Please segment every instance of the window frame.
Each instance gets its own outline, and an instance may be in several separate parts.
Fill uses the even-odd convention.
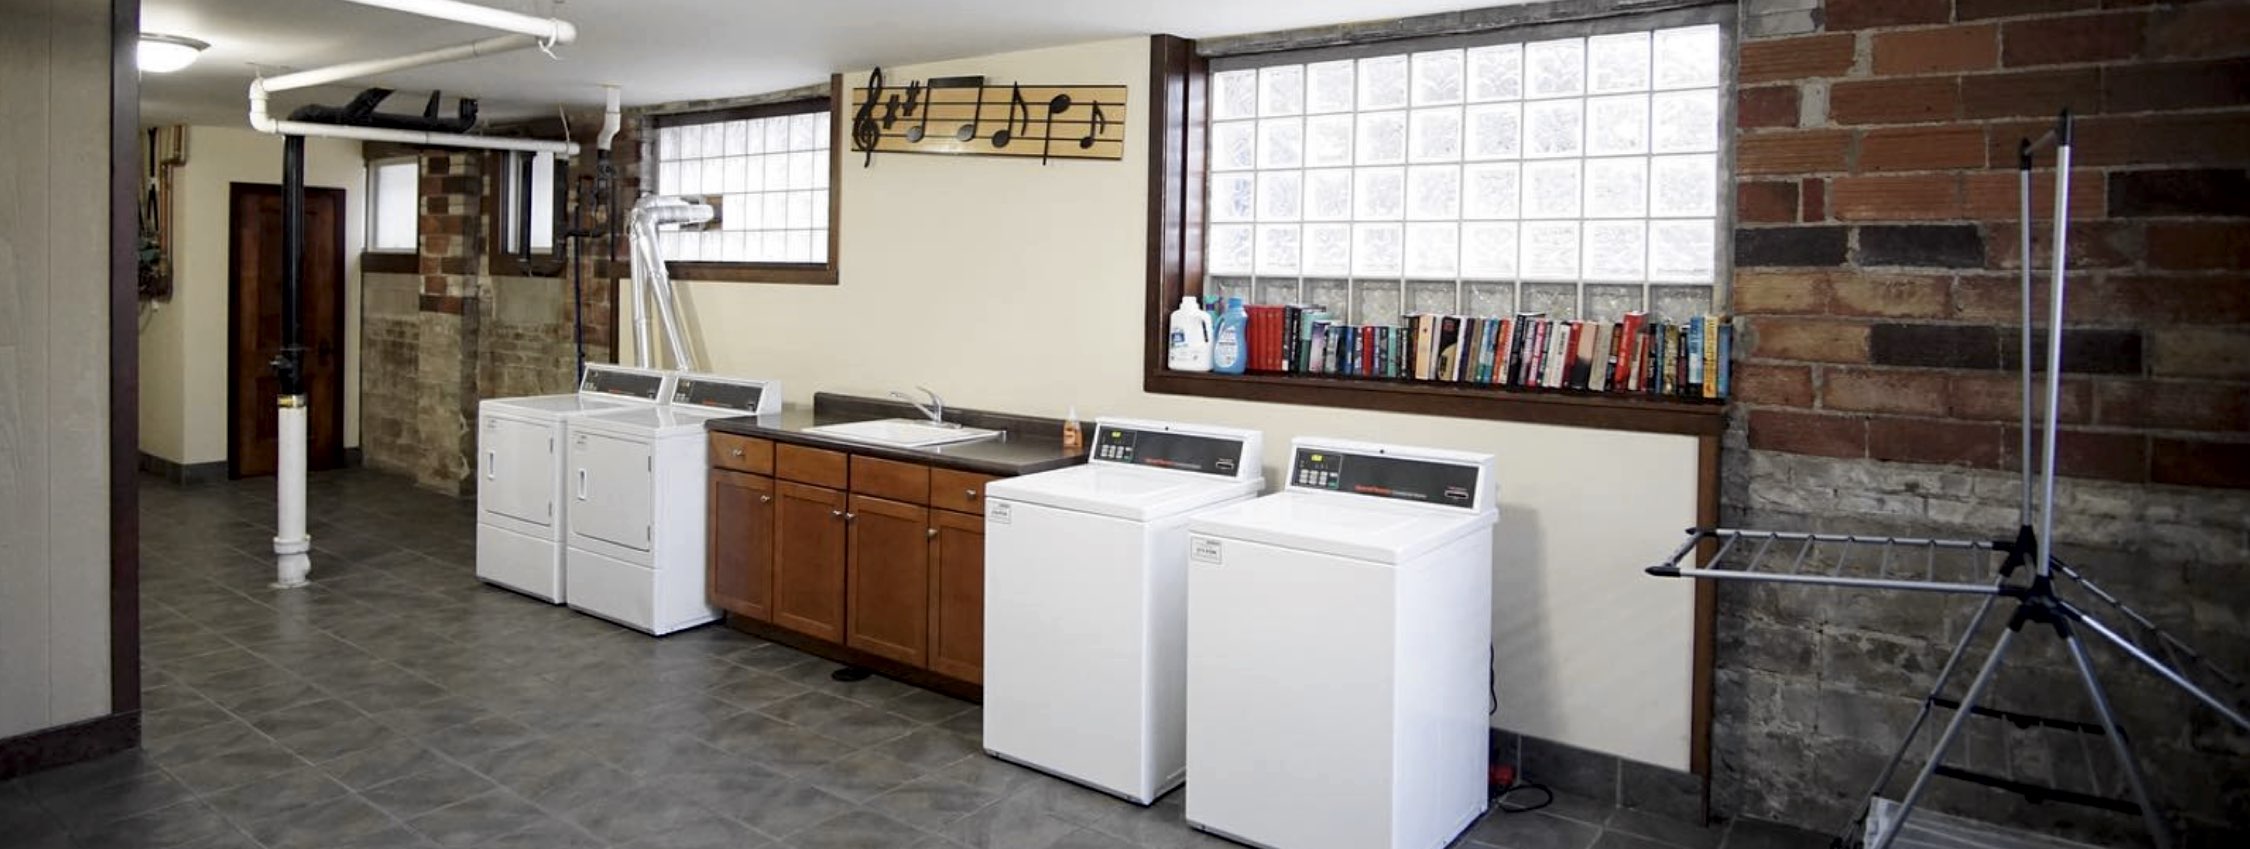
[[[519,155],[532,157],[535,182],[538,153],[495,150],[492,155],[496,174],[495,195],[497,202],[493,212],[493,230],[491,244],[496,255],[510,259],[524,257],[510,246],[515,234],[512,219],[515,205],[512,193],[518,189],[519,171],[514,158]],[[561,163],[563,176],[550,186],[552,196],[548,219],[552,224],[555,214],[568,214],[570,184],[573,172],[568,161],[555,154],[549,167],[550,178],[555,176],[555,163]],[[534,246],[528,254],[529,259],[536,267],[560,260],[559,233],[550,231],[548,246],[542,247]]]
[[[669,127],[822,112],[829,113],[831,123],[826,261],[818,263],[696,261],[667,260],[666,269],[674,279],[702,281],[818,285],[836,285],[839,281],[841,234],[842,168],[846,135],[839,130],[837,104],[845,102],[842,75],[831,75],[827,95],[711,109],[644,115],[640,122],[645,158],[643,181],[654,186],[654,171],[658,162],[657,131]]]
[[[1147,293],[1144,334],[1143,387],[1147,392],[1645,432],[1708,436],[1724,432],[1726,401],[1506,386],[1472,385],[1299,374],[1223,374],[1170,371],[1165,365],[1166,321],[1181,297],[1203,294],[1209,284],[1204,270],[1212,57],[1263,54],[1302,56],[1380,54],[1412,51],[1438,45],[1518,41],[1701,24],[1720,25],[1718,190],[1712,311],[1724,304],[1732,271],[1731,230],[1734,219],[1734,104],[1738,85],[1733,68],[1735,6],[1711,0],[1680,0],[1666,5],[1558,16],[1558,10],[1578,8],[1583,4],[1561,3],[1500,7],[1478,15],[1473,25],[1439,16],[1402,21],[1373,34],[1335,33],[1321,43],[1294,43],[1287,36],[1250,36],[1223,41],[1204,51],[1193,41],[1165,35],[1152,40]],[[1432,31],[1414,31],[1421,21],[1431,21]]]
[[[416,256],[419,251],[419,238],[415,238],[416,245],[405,249],[380,247],[376,238],[380,222],[380,204],[381,198],[379,170],[387,166],[412,165],[415,172],[413,207],[414,219],[418,222],[421,211],[419,155],[407,153],[365,160],[367,190],[366,231],[363,235],[364,242],[363,253],[390,256]]]

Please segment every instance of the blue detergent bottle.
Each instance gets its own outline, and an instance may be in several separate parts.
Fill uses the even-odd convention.
[[[1239,297],[1229,297],[1216,325],[1213,371],[1226,374],[1240,374],[1245,373],[1249,354],[1247,338],[1247,314]]]

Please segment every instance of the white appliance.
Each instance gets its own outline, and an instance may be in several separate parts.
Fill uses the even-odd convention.
[[[660,406],[672,395],[673,376],[667,372],[588,363],[577,393],[489,399],[479,402],[478,451],[478,513],[476,575],[481,580],[554,603],[564,602],[565,478],[561,452],[565,420],[592,412]]]
[[[987,489],[983,744],[988,753],[1148,805],[1184,780],[1188,518],[1200,509],[1251,499],[1259,492],[1262,437],[1257,431],[1111,418],[1096,423],[1090,461],[1085,465],[992,482]]]
[[[658,636],[715,620],[719,614],[706,599],[705,520],[708,459],[705,423],[712,419],[778,412],[782,393],[776,382],[681,372],[668,405],[585,415],[569,420],[566,456],[570,493],[565,576],[567,603],[575,609]]]
[[[1485,811],[1493,526],[1496,520],[1493,458],[1487,455],[1321,439],[1297,439],[1286,489],[1272,495],[1198,514],[1190,523],[1186,819],[1194,826],[1240,842],[1278,849],[1439,849]]]

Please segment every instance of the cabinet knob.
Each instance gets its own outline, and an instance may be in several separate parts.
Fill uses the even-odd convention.
[[[730,452],[732,457],[740,458],[744,456],[744,452],[741,447],[732,448]]]
[[[848,522],[855,521],[857,517],[855,513],[846,512],[843,515],[844,520]]]
[[[768,495],[760,495],[760,503],[767,503],[772,501],[772,496]]]
[[[964,492],[966,498],[974,500],[973,499],[977,498],[977,491],[974,489],[965,489]]]
[[[929,538],[936,538],[938,535],[938,530],[935,528],[930,528],[925,531]]]
[[[839,510],[831,510],[831,517],[842,517],[845,515],[843,511]]]

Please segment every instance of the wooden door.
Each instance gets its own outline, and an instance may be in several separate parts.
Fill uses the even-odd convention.
[[[708,593],[711,602],[725,610],[760,621],[772,621],[773,563],[776,548],[775,527],[774,482],[771,478],[715,469],[710,475],[707,519]]]
[[[229,413],[229,472],[234,478],[271,475],[277,466],[276,400],[280,387],[271,364],[281,350],[282,318],[281,309],[283,237],[282,190],[278,185],[233,183],[230,190],[229,246],[230,288],[228,409]],[[304,244],[300,308],[308,411],[307,460],[310,469],[330,469],[344,466],[344,292],[345,194],[340,188],[305,188]]]
[[[810,636],[834,642],[844,641],[845,609],[845,495],[837,490],[778,480],[775,486],[775,543],[773,555],[772,623]]]
[[[918,666],[926,666],[928,625],[929,511],[926,507],[855,494],[850,498],[850,526],[847,645],[894,660]]]
[[[928,590],[930,670],[975,684],[982,684],[985,534],[983,516],[946,510],[932,510],[932,533],[928,542],[931,575]]]

